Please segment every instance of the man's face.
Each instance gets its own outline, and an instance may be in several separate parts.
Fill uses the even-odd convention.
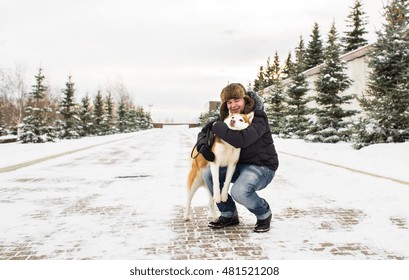
[[[245,103],[244,98],[240,98],[238,99],[229,99],[227,102],[227,107],[230,113],[241,113],[244,111]]]

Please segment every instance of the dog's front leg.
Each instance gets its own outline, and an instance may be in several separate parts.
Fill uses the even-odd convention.
[[[210,168],[212,176],[213,184],[213,196],[215,203],[220,203],[221,201],[220,190],[219,171],[219,166],[217,163],[213,162],[210,163]]]
[[[226,202],[228,198],[228,194],[230,186],[231,181],[235,170],[235,164],[229,164],[227,167],[225,180],[221,194],[221,200],[222,202]]]

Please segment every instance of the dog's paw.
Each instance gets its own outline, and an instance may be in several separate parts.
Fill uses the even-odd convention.
[[[222,202],[226,202],[228,199],[228,194],[226,193],[222,193],[221,196],[221,200]]]
[[[183,220],[185,221],[189,221],[191,217],[190,218],[190,213],[186,211],[183,216]]]
[[[214,195],[214,202],[216,203],[220,203],[221,202],[221,198],[220,195]]]

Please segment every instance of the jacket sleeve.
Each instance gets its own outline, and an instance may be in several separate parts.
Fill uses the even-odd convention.
[[[197,149],[200,150],[200,149],[206,142],[206,134],[202,129],[201,133],[200,131],[197,137],[197,139],[196,146],[197,144]]]
[[[200,150],[200,148],[204,145],[209,143],[207,143],[208,141],[207,136],[214,122],[215,121],[211,121],[207,123],[198,134],[197,139],[196,146],[197,144],[197,149]]]
[[[238,131],[229,129],[227,125],[223,122],[219,121],[214,124],[212,128],[212,132],[222,139],[236,148],[243,148],[247,147],[255,142],[262,137],[269,128],[266,114],[260,110],[255,110],[254,112],[255,114],[252,122],[250,126],[244,130]]]

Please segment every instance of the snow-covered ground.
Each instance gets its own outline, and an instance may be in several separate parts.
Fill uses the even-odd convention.
[[[308,158],[361,171],[402,181],[409,183],[409,142],[403,143],[394,143],[370,145],[359,150],[354,149],[350,143],[343,142],[335,144],[312,143],[294,139],[284,139],[276,138],[275,140],[277,149],[281,152]]]
[[[129,134],[93,137],[42,144],[29,144],[9,143],[0,145],[0,210],[2,214],[0,226],[0,248],[23,248],[29,246],[35,255],[49,259],[171,259],[170,253],[155,249],[180,237],[169,227],[169,221],[181,219],[185,200],[185,179],[188,169],[189,155],[199,130],[181,126],[156,129]],[[385,259],[409,259],[409,174],[407,165],[409,161],[409,143],[373,145],[356,151],[348,143],[330,144],[307,143],[302,140],[276,139],[275,143],[280,157],[280,166],[272,183],[259,194],[271,204],[273,219],[271,231],[265,234],[248,233],[247,242],[260,245],[268,259],[281,260],[315,260],[338,259],[346,260]],[[205,206],[208,200],[203,190],[199,190],[193,201],[193,206]],[[254,223],[254,217],[239,205],[240,218],[246,224]],[[19,168],[23,163],[38,161],[38,163]],[[42,162],[42,158],[52,158]]]

